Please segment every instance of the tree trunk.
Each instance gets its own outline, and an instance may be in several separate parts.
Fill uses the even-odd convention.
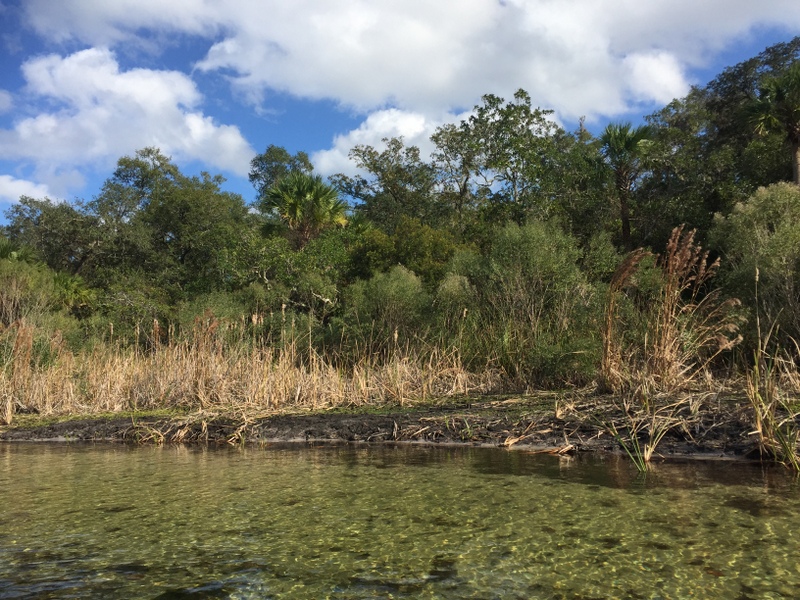
[[[622,244],[626,251],[632,250],[631,245],[630,203],[631,187],[631,179],[627,172],[619,170],[616,174],[616,184],[620,205],[621,230]]]
[[[630,223],[629,194],[627,190],[620,190],[620,210],[621,226],[622,244],[626,251],[631,251],[631,228]]]

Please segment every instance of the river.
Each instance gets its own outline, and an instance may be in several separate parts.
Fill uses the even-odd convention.
[[[627,460],[616,457],[557,457],[483,448],[403,446],[269,446],[262,448],[149,447],[20,443],[0,445],[0,598],[243,598],[310,599],[422,598],[531,599],[694,598],[755,599],[800,597],[800,498],[797,481],[778,468],[720,461],[659,464],[644,477]]]

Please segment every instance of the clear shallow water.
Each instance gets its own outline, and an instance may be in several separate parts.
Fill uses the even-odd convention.
[[[0,444],[0,598],[442,598],[523,599],[700,598],[800,598],[800,489],[783,471],[725,463],[662,465],[642,479],[627,460],[567,459],[488,449],[401,447],[291,447],[259,449],[226,449]]]

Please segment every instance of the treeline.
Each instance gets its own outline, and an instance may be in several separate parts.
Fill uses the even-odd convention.
[[[506,386],[517,388],[591,383],[617,387],[625,371],[644,368],[665,381],[667,372],[687,377],[732,363],[735,343],[746,358],[770,330],[770,341],[796,352],[792,340],[800,340],[800,180],[800,37],[726,70],[709,83],[647,117],[644,125],[612,123],[596,137],[584,129],[564,131],[520,89],[511,101],[488,95],[463,122],[441,126],[431,138],[436,150],[429,159],[399,138],[385,140],[385,147],[356,146],[349,154],[363,176],[316,177],[308,155],[271,146],[252,160],[250,178],[258,197],[253,204],[224,190],[221,176],[186,176],[155,147],[118,160],[117,168],[93,200],[68,203],[24,197],[7,212],[0,245],[0,336],[23,324],[34,327],[30,354],[34,365],[52,361],[54,335],[74,353],[105,345],[145,352],[186,337],[202,325],[223,343],[258,348],[301,345],[338,368],[347,369],[368,357],[416,356],[419,360],[451,353],[469,372],[495,371]],[[0,352],[0,367],[11,364],[17,338],[5,334]]]

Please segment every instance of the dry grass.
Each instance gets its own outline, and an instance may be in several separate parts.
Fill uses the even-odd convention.
[[[437,397],[490,391],[498,382],[493,374],[478,376],[464,370],[457,354],[432,351],[424,358],[409,352],[396,352],[383,360],[365,359],[347,368],[336,366],[297,340],[285,340],[279,349],[223,343],[217,320],[208,319],[198,323],[187,340],[156,345],[145,351],[107,345],[75,355],[62,347],[55,348],[56,355],[46,366],[36,367],[31,355],[35,331],[22,324],[8,329],[4,334],[14,345],[6,365],[0,365],[0,396],[3,400],[2,420],[9,425],[16,410],[34,411],[43,414],[84,414],[166,408],[176,408],[189,411],[219,411],[247,414],[354,406],[397,404],[402,405]]]
[[[614,273],[610,285],[603,332],[603,349],[600,374],[601,384],[601,389],[616,392],[622,390],[631,377],[631,373],[628,369],[629,361],[623,358],[624,348],[618,330],[618,303],[625,287],[636,272],[641,262],[650,253],[643,249],[639,249],[630,253]]]
[[[796,472],[800,472],[800,453],[798,453],[798,443],[800,439],[800,430],[797,424],[797,418],[800,412],[792,407],[779,383],[778,366],[770,359],[765,360],[756,358],[752,370],[748,371],[747,384],[747,391],[753,410],[754,430],[750,433],[757,436],[761,455],[768,457],[790,468]]]
[[[708,289],[707,284],[719,268],[719,259],[709,264],[708,255],[694,240],[695,230],[684,233],[682,226],[673,230],[664,255],[658,261],[664,281],[652,323],[651,344],[646,353],[648,360],[648,372],[655,378],[661,389],[674,389],[696,381],[697,375],[708,373],[708,367],[719,354],[734,347],[741,341],[734,309],[740,303],[736,300],[720,300],[718,289]]]
[[[709,290],[707,284],[716,272],[720,261],[709,262],[708,255],[695,241],[695,231],[684,232],[682,226],[673,230],[665,252],[656,262],[660,279],[657,294],[641,311],[644,323],[639,340],[624,339],[623,325],[619,321],[619,303],[648,253],[642,249],[632,252],[616,271],[611,281],[603,337],[603,353],[600,376],[601,387],[620,396],[622,422],[601,422],[602,426],[616,439],[640,470],[646,471],[659,443],[673,428],[687,425],[681,413],[688,401],[675,399],[682,390],[712,384],[710,365],[720,354],[741,342],[735,310],[737,300],[720,300],[718,290]]]
[[[708,255],[694,240],[695,231],[684,232],[682,226],[673,230],[665,252],[657,261],[661,282],[656,297],[642,310],[645,323],[642,339],[632,343],[623,341],[618,320],[618,306],[621,296],[648,253],[641,249],[631,253],[614,274],[610,287],[603,338],[603,355],[601,367],[601,380],[603,387],[614,392],[628,391],[643,386],[658,391],[675,391],[700,382],[708,382],[710,377],[709,366],[721,353],[734,347],[742,339],[738,332],[739,322],[735,309],[739,304],[737,300],[721,300],[718,290],[708,288],[708,282],[716,273],[720,261],[709,262]]]
[[[776,347],[773,353],[769,351],[771,339],[776,328],[775,323],[763,336],[759,314],[755,314],[758,337],[758,344],[754,356],[753,366],[747,372],[747,394],[753,410],[753,418],[754,430],[750,433],[757,436],[760,453],[790,468],[796,472],[800,472],[800,453],[797,446],[800,441],[800,428],[796,422],[800,412],[790,401],[787,392],[797,393],[800,380],[795,362],[789,354]],[[755,275],[756,297],[758,297],[758,284],[759,274],[757,269]],[[796,341],[795,350],[800,352]]]
[[[599,420],[600,425],[615,439],[641,472],[647,472],[650,468],[652,459],[659,445],[666,435],[676,427],[687,425],[687,418],[681,414],[690,401],[686,397],[678,399],[653,395],[646,389],[640,389],[635,392],[622,397],[620,411],[621,417],[619,422],[612,420],[607,421]]]

